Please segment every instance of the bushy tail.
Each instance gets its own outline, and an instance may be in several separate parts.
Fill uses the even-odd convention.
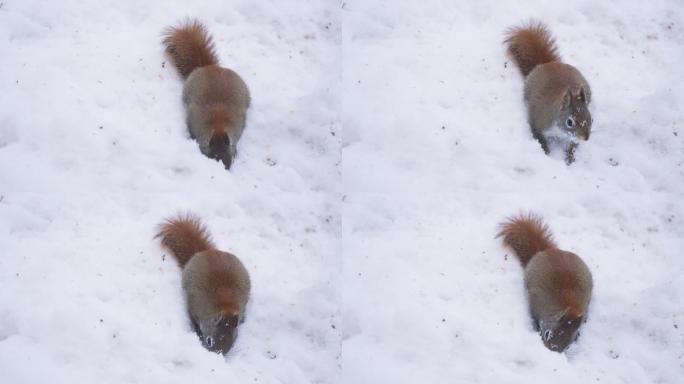
[[[188,20],[178,26],[167,28],[164,33],[164,38],[163,43],[166,47],[166,51],[184,79],[188,77],[192,71],[199,67],[218,64],[218,60],[214,51],[214,47],[211,36],[207,32],[205,27],[198,20]]]
[[[506,222],[501,224],[501,230],[497,237],[503,237],[503,242],[508,246],[513,249],[520,260],[524,267],[532,257],[538,252],[551,248],[556,248],[556,245],[552,238],[551,232],[548,227],[539,216],[530,213],[528,214],[521,214],[516,217],[510,218]]]
[[[507,38],[505,42],[508,46],[508,52],[515,62],[524,76],[527,76],[537,65],[560,60],[554,40],[547,28],[540,22],[531,22],[526,25],[511,28],[506,32]]]
[[[180,215],[176,218],[168,219],[160,225],[159,232],[155,237],[160,237],[162,245],[169,249],[178,261],[182,268],[194,254],[215,247],[206,228],[201,222],[199,218],[191,214],[185,215]]]

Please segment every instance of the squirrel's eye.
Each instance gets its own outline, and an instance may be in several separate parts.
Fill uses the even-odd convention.
[[[566,125],[567,127],[572,128],[575,124],[575,122],[573,118],[572,117],[568,117],[568,119],[566,121]]]
[[[205,339],[205,342],[208,347],[213,347],[214,341],[213,343],[213,338],[211,336],[207,336]]]
[[[544,333],[544,340],[548,341],[551,337],[552,333],[551,330],[546,330]]]

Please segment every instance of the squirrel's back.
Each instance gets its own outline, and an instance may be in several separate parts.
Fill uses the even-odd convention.
[[[526,287],[530,293],[532,311],[535,318],[545,318],[564,311],[574,318],[578,318],[584,316],[588,307],[593,284],[590,271],[580,257],[573,253],[554,248],[540,253],[531,260],[525,269],[525,281]]]
[[[196,139],[202,152],[208,157],[222,160],[229,169],[236,152],[236,145],[242,135],[246,121],[247,112],[250,102],[250,96],[248,88],[240,76],[232,70],[214,65],[197,68],[186,80],[183,91],[183,101],[186,107],[188,127],[192,137]]]
[[[187,264],[183,273],[183,288],[188,296],[188,305],[191,313],[198,318],[207,318],[219,311],[242,318],[250,295],[251,283],[248,272],[240,260],[234,254],[213,249],[197,253]]]

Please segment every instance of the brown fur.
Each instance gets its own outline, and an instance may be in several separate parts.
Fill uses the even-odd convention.
[[[167,219],[164,223],[160,225],[159,232],[155,237],[161,237],[161,243],[170,250],[179,263],[182,268],[195,253],[214,248],[215,247],[206,228],[201,222],[199,218],[190,214],[180,215],[172,219]]]
[[[577,338],[581,324],[585,320],[593,285],[591,273],[580,257],[570,252],[558,249],[548,228],[539,216],[529,213],[509,219],[501,226],[501,231],[498,236],[503,236],[504,243],[515,251],[524,266],[525,282],[532,317],[546,347],[554,351],[561,352]]]
[[[551,62],[560,61],[555,42],[545,25],[540,22],[531,22],[526,25],[512,28],[507,31],[507,38],[504,42],[508,44],[508,52],[515,62],[524,76],[526,76],[538,65]]]
[[[557,248],[554,242],[548,226],[544,224],[541,218],[531,213],[526,215],[520,215],[510,219],[501,225],[501,230],[497,237],[503,237],[504,243],[514,250],[524,267],[534,255],[539,252],[551,248]]]
[[[212,130],[213,130],[212,136],[216,136],[221,135],[225,133],[225,128],[230,122],[230,117],[225,109],[218,106],[218,107],[210,109],[210,116],[209,118]]]
[[[247,110],[250,103],[249,89],[241,77],[230,69],[220,67],[213,49],[212,39],[203,25],[198,21],[189,20],[177,27],[168,28],[165,32],[164,44],[167,52],[185,80],[183,90],[183,101],[186,111],[186,121],[191,137],[196,140],[202,153],[208,157],[223,162],[224,166],[229,169],[237,152],[237,144],[245,127]]]
[[[567,309],[568,312],[566,316],[574,319],[582,316],[584,311],[577,294],[582,290],[581,283],[579,277],[572,260],[576,255],[570,253],[556,248],[546,249],[542,257],[547,257],[549,267],[545,272],[549,279],[553,281],[552,285],[547,286],[561,307]]]
[[[211,351],[225,353],[229,351],[237,337],[239,323],[244,319],[244,313],[250,295],[251,284],[248,271],[235,255],[216,249],[207,230],[198,217],[187,213],[161,223],[159,235],[162,244],[171,250],[183,268],[182,275],[182,283],[189,315],[194,329],[205,347]]]
[[[574,67],[561,61],[553,38],[545,25],[539,22],[529,22],[528,24],[508,29],[506,41],[508,53],[519,68],[525,78],[524,92],[528,115],[528,120],[534,138],[538,140],[545,153],[550,154],[550,144],[563,146],[567,165],[575,161],[574,153],[578,145],[577,139],[588,140],[592,124],[591,113],[588,108],[591,98],[591,91],[589,85],[580,72]]]
[[[584,315],[584,310],[579,303],[576,294],[576,289],[578,288],[578,284],[574,283],[572,289],[568,288],[563,289],[560,295],[562,300],[563,305],[567,308],[566,318],[574,320],[579,318]]]
[[[217,308],[221,308],[221,312],[222,311],[226,317],[238,316],[241,312],[241,307],[240,303],[236,299],[236,295],[233,291],[225,287],[221,287],[217,289],[216,300],[216,304]]]
[[[218,64],[218,59],[214,51],[214,45],[211,37],[207,32],[205,27],[198,20],[188,20],[178,26],[168,28],[164,33],[164,38],[163,43],[166,47],[166,51],[184,79],[188,77],[193,70],[200,67]]]

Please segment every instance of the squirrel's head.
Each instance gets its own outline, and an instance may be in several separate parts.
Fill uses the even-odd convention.
[[[591,132],[592,120],[588,105],[590,101],[590,96],[587,90],[585,90],[583,86],[573,90],[569,89],[563,97],[563,101],[558,116],[557,124],[559,128],[571,136],[584,140],[588,140]]]
[[[539,323],[539,330],[542,340],[547,348],[553,351],[560,352],[564,351],[569,345],[576,340],[579,335],[579,328],[584,318],[583,313],[573,308],[566,308],[566,309],[548,319],[542,319]]]
[[[204,347],[213,352],[225,354],[231,349],[237,337],[240,318],[239,313],[228,313],[224,310],[214,315],[209,321],[200,324],[200,337]]]
[[[226,169],[230,169],[235,153],[235,148],[231,144],[230,139],[225,132],[217,132],[212,135],[209,142],[209,157],[218,160],[222,161]]]

